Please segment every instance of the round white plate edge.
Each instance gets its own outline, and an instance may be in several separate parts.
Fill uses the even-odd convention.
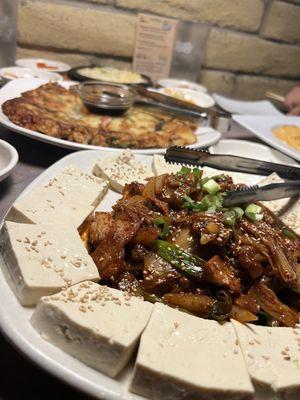
[[[15,132],[39,141],[65,148],[73,150],[98,150],[119,152],[125,149],[81,144],[65,140],[52,137],[17,125],[11,122],[4,114],[1,107],[4,101],[8,100],[5,95],[5,99],[1,100],[0,107],[0,123],[11,130]],[[195,133],[197,139],[196,143],[189,145],[190,148],[200,148],[207,147],[217,142],[221,137],[221,133],[210,127],[198,127]],[[27,81],[28,86],[21,90],[32,90],[48,81],[41,79],[20,79],[20,81]],[[143,154],[147,155],[158,154],[163,154],[167,148],[155,149],[132,149],[134,154]],[[73,84],[75,83],[71,81],[57,82],[66,86]],[[0,89],[0,93],[5,90],[5,86]],[[12,85],[16,80],[7,83]],[[16,97],[9,95],[10,99]],[[33,87],[29,84],[33,82]]]
[[[54,77],[55,78],[55,82],[59,82],[63,81],[63,77],[58,73],[49,71],[44,71],[40,69],[34,69],[25,67],[13,66],[11,67],[4,67],[0,68],[0,76],[5,79],[7,79],[9,81],[17,79],[43,79],[50,81],[54,81]],[[26,70],[26,72],[30,73],[34,73],[36,74],[40,73],[51,74],[49,75],[53,77],[53,80],[51,80],[51,78],[48,79],[44,77],[44,78],[41,77],[37,78],[27,78],[21,77],[11,78],[11,79],[6,77],[2,74],[7,70],[15,69],[16,68],[22,70]]]
[[[1,170],[0,168],[0,182],[7,178],[12,171],[15,167],[19,159],[19,156],[17,150],[9,143],[4,140],[0,139],[0,147],[4,147],[9,153],[11,158],[10,161],[6,167]]]

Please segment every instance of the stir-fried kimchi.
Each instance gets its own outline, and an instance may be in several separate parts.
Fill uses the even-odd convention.
[[[114,206],[112,212],[97,212],[88,222],[81,233],[90,253],[100,272],[101,282],[153,302],[162,302],[204,318],[219,320],[234,318],[242,322],[249,322],[273,326],[294,326],[299,322],[300,300],[300,237],[286,226],[267,208],[259,203],[224,209],[222,204],[226,191],[237,187],[229,176],[219,175],[212,178],[203,178],[201,170],[184,167],[176,174],[166,174],[149,179],[146,185],[135,182],[125,186],[122,197]]]

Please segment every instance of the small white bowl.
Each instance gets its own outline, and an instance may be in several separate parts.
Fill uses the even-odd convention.
[[[171,97],[177,97],[172,95],[170,92],[178,93],[182,98],[182,100],[189,101],[198,106],[205,108],[209,108],[215,105],[215,101],[212,96],[211,96],[206,93],[201,92],[199,91],[197,92],[193,90],[188,89],[184,89],[176,87],[172,88],[161,88],[157,90],[158,92],[162,93]]]
[[[11,145],[5,141],[0,139],[0,181],[4,180],[12,171],[16,165],[18,161],[19,158],[17,150]]]
[[[30,79],[34,78],[45,79],[54,82],[62,81],[64,79],[59,74],[51,72],[45,71],[33,70],[33,69],[18,67],[13,67],[15,66],[11,67],[5,67],[0,69],[0,76],[5,79],[8,80],[21,79],[26,78]]]
[[[186,89],[200,92],[205,93],[207,92],[207,88],[204,86],[200,84],[190,81],[177,79],[167,78],[165,79],[159,79],[157,83],[161,86],[165,88],[175,88]]]

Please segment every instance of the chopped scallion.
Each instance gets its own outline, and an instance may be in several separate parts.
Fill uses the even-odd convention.
[[[166,241],[160,240],[156,240],[154,248],[155,252],[162,258],[166,261],[170,263],[173,267],[187,274],[199,279],[201,278],[204,270],[205,261],[199,257],[188,252],[182,249],[177,245]]]
[[[237,219],[240,219],[244,214],[244,210],[240,207],[234,207],[233,206],[232,211],[234,211]]]
[[[182,167],[178,173],[180,175],[182,175],[186,177],[191,173],[191,169],[189,167],[183,166]]]
[[[260,205],[253,204],[249,204],[246,208],[245,210],[245,214],[247,218],[255,222],[261,221],[263,218],[262,207],[258,206]]]
[[[169,226],[168,224],[163,217],[157,217],[153,222],[154,226],[160,228],[162,225],[162,229],[161,232],[159,236],[163,239],[166,239],[168,237],[169,233]]]
[[[189,210],[195,212],[206,212],[204,211],[210,212],[214,212],[222,208],[223,197],[221,193],[218,193],[214,194],[209,194],[203,197],[201,201],[200,202],[196,202],[188,196],[186,195],[183,196],[184,203],[184,207]]]
[[[245,212],[246,213],[253,213],[257,214],[262,212],[262,207],[258,206],[260,205],[252,204],[250,204],[246,207]]]
[[[205,183],[203,184],[202,189],[206,191],[210,194],[215,194],[220,190],[220,186],[219,185],[215,180],[211,179],[210,179]]]
[[[283,232],[284,236],[288,237],[290,239],[297,239],[297,235],[293,232],[290,230],[286,228],[284,228],[282,232]]]
[[[223,213],[223,221],[225,225],[233,226],[235,224],[236,220],[236,214],[234,210],[228,210]]]

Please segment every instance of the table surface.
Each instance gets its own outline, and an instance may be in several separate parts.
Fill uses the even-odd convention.
[[[45,372],[21,355],[7,340],[0,332],[0,370],[5,372],[5,379],[1,378],[0,391],[0,400],[15,400],[26,399],[35,400],[60,398],[66,400],[70,399],[75,400],[87,398],[87,396],[76,391]],[[5,140],[14,146],[17,150],[19,154],[19,161],[12,173],[7,179],[0,183],[0,222],[8,209],[17,197],[29,183],[35,179],[38,175],[55,162],[66,155],[71,153],[71,150],[64,149],[34,140],[10,131],[0,126],[0,138]],[[241,139],[253,141],[258,141],[255,136],[245,129],[233,123],[230,131],[223,136],[223,138],[237,139]]]

